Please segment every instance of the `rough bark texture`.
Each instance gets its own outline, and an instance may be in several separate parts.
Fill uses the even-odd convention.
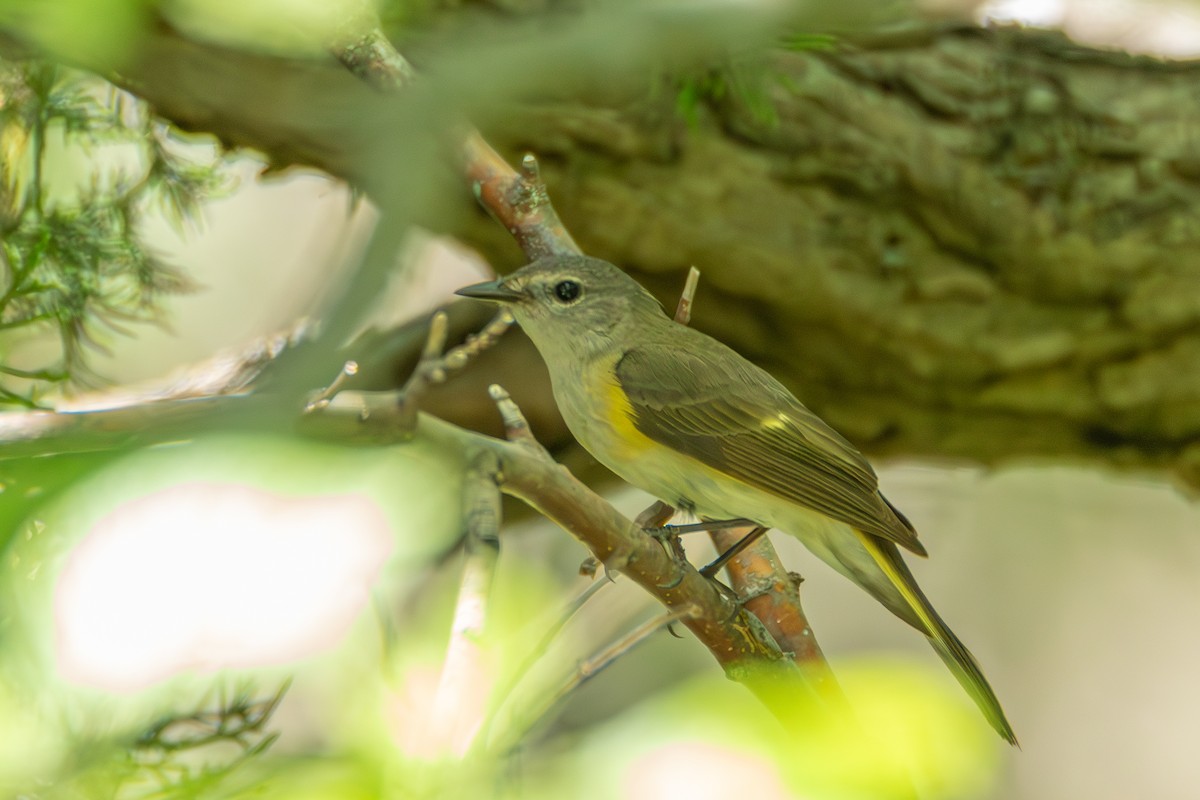
[[[704,271],[693,322],[770,368],[815,410],[869,451],[982,461],[1046,456],[1171,469],[1200,486],[1200,221],[1192,208],[1200,179],[1200,67],[1078,48],[1058,35],[1028,30],[943,27],[859,41],[828,52],[780,52],[762,63],[725,73],[724,91],[709,92],[691,124],[675,108],[675,89],[608,106],[564,100],[512,109],[484,133],[514,153],[537,152],[561,216],[586,252],[617,261],[673,305],[689,263]],[[197,43],[161,27],[116,77],[181,125],[264,151],[275,165],[305,164],[374,188],[355,157],[388,133],[346,122],[392,106],[335,64],[298,64]],[[464,191],[459,230],[502,262],[518,260],[504,230],[472,212]],[[480,394],[474,405],[480,418],[491,418],[488,400]]]
[[[1200,220],[1194,208],[1200,176],[1200,67],[1079,48],[1056,34],[1026,30],[954,29],[882,39],[831,53],[778,53],[743,85],[708,103],[699,124],[665,123],[663,111],[559,105],[529,109],[489,135],[513,148],[537,151],[561,215],[586,251],[621,264],[671,302],[690,263],[703,271],[693,322],[769,367],[822,416],[870,451],[984,461],[1045,456],[1176,469],[1192,486],[1200,482]],[[492,251],[499,237],[478,226],[472,236]]]

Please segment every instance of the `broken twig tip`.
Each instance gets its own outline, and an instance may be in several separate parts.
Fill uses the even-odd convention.
[[[426,342],[426,346],[423,355],[423,360],[434,360],[442,355],[448,335],[448,314],[440,309],[431,316]]]
[[[536,182],[540,180],[540,169],[539,164],[535,156],[531,153],[528,153],[523,156],[521,163],[521,169],[522,177],[531,182]]]
[[[305,406],[304,413],[311,413],[328,407],[331,400],[342,388],[348,378],[356,375],[359,369],[357,362],[351,360],[345,362],[340,370],[328,387],[315,393]]]
[[[699,271],[695,266],[691,266],[682,292],[679,300],[675,316],[675,321],[686,326],[690,322],[691,310],[700,275]]]

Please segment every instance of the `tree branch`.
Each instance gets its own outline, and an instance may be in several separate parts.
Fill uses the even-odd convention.
[[[504,441],[467,431],[424,414],[419,417],[417,435],[440,446],[463,452],[469,460],[485,452],[496,458],[501,490],[533,507],[581,541],[598,560],[613,571],[627,575],[669,610],[691,609],[683,622],[732,678],[746,684],[756,694],[777,704],[781,683],[791,688],[786,693],[811,699],[801,704],[810,713],[812,690],[790,659],[785,658],[759,620],[738,606],[689,564],[673,559],[655,540],[555,462],[527,431],[525,420],[503,391],[497,388],[494,395],[513,439]],[[346,391],[325,409],[302,418],[300,430],[306,435],[346,442],[371,442],[377,445],[400,440],[395,423],[397,394],[375,393],[358,396]],[[776,711],[787,718],[797,711],[786,704]]]
[[[466,556],[447,649],[433,705],[432,718],[434,740],[458,756],[466,753],[484,721],[487,702],[483,693],[467,691],[467,687],[489,685],[490,666],[480,643],[485,630],[490,595],[499,555],[499,534],[501,519],[500,491],[496,483],[498,467],[492,454],[483,451],[471,462],[464,484],[464,500],[466,531]]]

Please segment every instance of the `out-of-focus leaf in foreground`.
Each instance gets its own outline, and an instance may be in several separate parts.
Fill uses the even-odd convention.
[[[732,794],[760,799],[802,797],[811,800],[847,800],[919,797],[929,799],[974,796],[995,780],[999,753],[988,729],[975,718],[975,710],[959,698],[956,685],[941,679],[935,670],[880,656],[839,663],[835,669],[848,697],[853,717],[850,721],[813,713],[810,724],[789,732],[742,687],[712,675],[691,679],[581,736],[548,772],[564,781],[527,796],[550,797],[562,791],[575,797],[645,799],[657,797],[726,798]]]
[[[0,585],[5,613],[0,622],[0,699],[15,706],[12,718],[29,720],[29,741],[51,741],[42,758],[25,761],[5,789],[19,790],[53,777],[88,753],[104,752],[111,743],[132,742],[156,721],[216,704],[232,685],[245,694],[270,693],[294,673],[354,675],[343,666],[379,659],[380,625],[372,612],[374,597],[390,604],[404,577],[452,544],[459,534],[460,465],[451,456],[419,445],[354,451],[281,439],[224,436],[134,453],[98,471],[27,514],[6,551]]]

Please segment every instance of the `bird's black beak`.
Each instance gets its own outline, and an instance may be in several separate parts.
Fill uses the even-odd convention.
[[[501,279],[470,285],[457,290],[455,294],[470,298],[501,303],[505,304],[514,302],[524,297],[523,293],[514,290],[504,285]]]

